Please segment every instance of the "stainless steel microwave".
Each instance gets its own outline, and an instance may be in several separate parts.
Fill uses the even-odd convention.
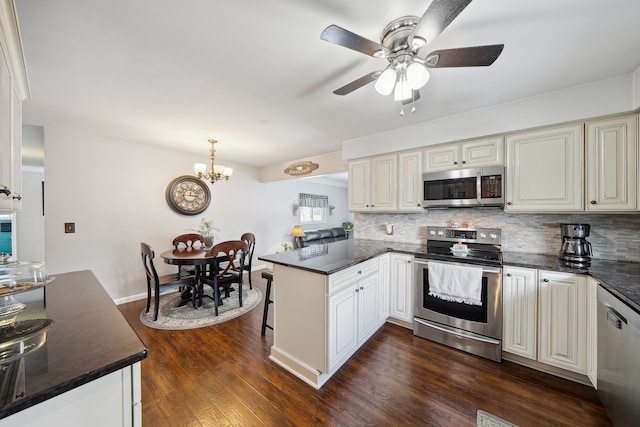
[[[423,208],[431,208],[474,207],[504,207],[504,166],[495,166],[493,167],[460,169],[448,171],[423,173]]]

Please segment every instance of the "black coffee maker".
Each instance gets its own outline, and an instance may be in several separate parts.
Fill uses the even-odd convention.
[[[559,256],[566,266],[585,267],[590,265],[592,253],[592,249],[591,245],[585,238],[589,236],[590,228],[590,224],[567,224],[563,223],[561,226],[561,232],[563,241]]]

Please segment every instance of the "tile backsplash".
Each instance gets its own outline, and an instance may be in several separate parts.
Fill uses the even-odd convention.
[[[426,226],[450,226],[453,220],[464,226],[471,223],[480,228],[500,228],[502,232],[502,251],[510,251],[554,255],[558,255],[561,245],[560,223],[583,223],[590,224],[590,236],[586,239],[593,245],[593,258],[602,259],[640,262],[640,214],[599,215],[589,214],[508,214],[499,209],[433,209],[423,212],[407,214],[389,214],[355,213],[354,232],[356,238],[414,243],[424,243],[426,239]],[[386,224],[393,224],[393,235],[386,234]]]

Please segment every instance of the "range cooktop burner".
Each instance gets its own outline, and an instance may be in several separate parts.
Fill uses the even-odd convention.
[[[501,230],[497,229],[472,229],[437,227],[427,227],[427,253],[431,259],[438,260],[488,265],[502,265],[501,238]]]

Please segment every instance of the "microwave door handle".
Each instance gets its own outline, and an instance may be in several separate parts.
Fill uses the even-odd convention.
[[[482,205],[482,192],[481,183],[482,171],[478,169],[477,176],[476,185],[476,189],[477,201],[479,205]]]

